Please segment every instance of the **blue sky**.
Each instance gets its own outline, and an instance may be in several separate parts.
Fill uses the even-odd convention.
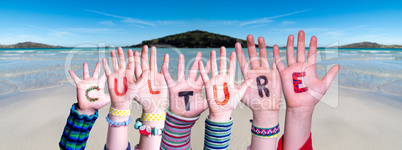
[[[318,38],[319,46],[325,46],[337,42],[341,45],[357,42],[366,41],[377,42],[383,44],[402,44],[402,1],[396,1],[309,1],[212,1],[206,0],[198,1],[72,1],[0,1],[0,44],[13,44],[26,41],[31,41],[64,46],[77,46],[83,44],[97,44],[102,41],[108,45],[123,46],[137,44],[142,41],[192,30],[202,30],[232,36],[238,38],[245,39],[248,34],[252,34],[256,37],[261,35],[266,39],[267,45],[276,45],[285,46],[288,34],[297,34],[298,30],[304,30],[309,38],[315,34]]]

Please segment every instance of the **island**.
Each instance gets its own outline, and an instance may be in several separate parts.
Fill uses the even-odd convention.
[[[217,48],[223,46],[230,48],[234,47],[236,42],[239,42],[242,46],[243,47],[247,47],[247,41],[240,39],[235,38],[228,36],[209,32],[205,31],[197,30],[193,30],[195,31],[190,31],[182,33],[167,36],[155,39],[143,41],[139,44],[128,46],[126,47],[141,47],[144,45],[154,46],[161,47],[166,47],[189,48]]]
[[[402,45],[384,45],[373,42],[358,42],[360,43],[355,43],[339,46],[339,48],[402,48]]]
[[[20,43],[19,43],[11,45],[0,45],[0,48],[63,48],[65,47],[59,46],[54,46],[41,43],[29,42],[22,42]]]

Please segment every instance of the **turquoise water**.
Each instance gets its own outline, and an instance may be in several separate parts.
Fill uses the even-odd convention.
[[[77,75],[82,76],[82,65],[85,61],[89,64],[90,72],[94,69],[96,62],[100,62],[103,57],[110,58],[109,49],[99,48],[68,48],[66,49],[0,49],[0,94],[39,89],[56,87],[69,82],[70,78],[68,73],[68,69],[72,68]],[[317,70],[318,76],[322,77],[332,64],[341,64],[341,70],[338,76],[338,80],[334,83],[341,87],[346,87],[364,90],[377,91],[395,95],[402,95],[400,91],[402,84],[402,49],[319,49],[319,53]],[[162,48],[158,48],[158,67],[160,68],[165,52],[170,54],[170,62],[169,69],[173,78],[175,78],[178,58],[178,54],[184,54],[186,59],[186,68],[189,69],[197,52],[202,52],[205,62],[209,57],[209,52],[214,48],[202,48],[196,49],[182,48],[178,49]],[[286,64],[285,49],[281,49],[281,56]],[[272,48],[268,49],[270,60],[272,62]],[[237,73],[238,80],[241,80],[240,68],[237,68],[238,74]],[[235,48],[228,48],[228,57]],[[133,50],[141,50],[138,48],[133,48]],[[219,47],[214,49],[219,51]],[[246,54],[247,49],[243,49]]]

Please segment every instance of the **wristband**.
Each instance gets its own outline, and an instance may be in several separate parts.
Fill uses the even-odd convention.
[[[129,116],[131,114],[130,110],[120,110],[110,107],[109,114],[116,116],[120,116],[118,117],[125,116]]]
[[[164,121],[165,119],[165,113],[143,113],[141,117],[141,121]]]
[[[233,120],[232,118],[227,122],[216,122],[208,119],[210,118],[208,116],[205,121],[205,127],[204,146],[204,150],[215,150],[220,149],[218,150],[228,149],[230,140],[231,132],[231,128],[233,124]]]
[[[138,118],[137,117],[136,122],[134,126],[135,129],[138,129],[140,134],[147,136],[156,135],[154,136],[158,135],[162,135],[163,131],[163,129],[157,129],[156,127],[152,128],[151,127],[147,125],[143,125],[143,124],[140,119],[141,118]]]
[[[279,132],[280,132],[279,123],[277,125],[271,128],[261,128],[257,127],[252,124],[251,131],[252,134],[258,137],[265,138],[275,138],[277,137]],[[250,118],[250,122],[252,123],[252,121]]]
[[[126,126],[130,124],[132,120],[130,116],[129,118],[127,121],[121,122],[115,122],[111,120],[110,119],[108,115],[106,118],[106,119],[109,124],[109,126],[116,126],[114,127]]]

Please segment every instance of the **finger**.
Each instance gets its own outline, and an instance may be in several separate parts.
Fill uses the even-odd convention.
[[[100,85],[104,86],[106,82],[106,78],[107,80],[106,75],[107,74],[103,73],[99,81],[100,81]]]
[[[189,72],[188,79],[190,79],[194,81],[196,80],[199,68],[198,61],[200,61],[202,58],[202,53],[200,52],[198,52],[195,59],[194,60],[193,64]]]
[[[259,37],[258,39],[259,47],[260,59],[260,63],[261,67],[269,69],[269,65],[268,56],[266,48],[266,44],[264,39],[263,37]]]
[[[118,67],[118,61],[116,55],[115,50],[112,50],[111,52],[112,64],[113,68],[113,72],[117,72],[119,68]]]
[[[297,52],[297,62],[305,62],[305,56],[306,58],[305,53],[305,34],[303,30],[300,30],[298,34]]]
[[[150,66],[150,70],[153,71],[157,71],[157,54],[156,47],[154,46],[151,47],[151,51]]]
[[[139,52],[137,51],[134,52],[135,70],[134,68],[135,72],[136,78],[137,80],[141,75],[142,71],[141,62],[139,54]]]
[[[199,64],[200,72],[203,82],[206,83],[208,80],[209,82],[209,79],[208,74],[207,74],[202,61],[199,61],[198,64]]]
[[[177,83],[181,82],[184,78],[184,66],[185,68],[184,63],[185,59],[184,61],[184,56],[185,55],[181,54],[180,53],[178,62],[177,75]]]
[[[80,82],[81,80],[80,81],[79,77],[77,77],[75,73],[74,74],[73,70],[70,69],[69,72],[70,75],[72,79],[73,79],[76,84]]]
[[[257,55],[256,50],[254,39],[252,35],[248,35],[247,37],[247,41],[248,49],[249,56],[251,67],[252,69],[256,68],[260,66]]]
[[[294,49],[294,37],[293,35],[289,35],[288,38],[286,50],[287,61],[287,65],[289,66],[296,62],[295,60]]]
[[[207,75],[207,77],[209,73],[211,69],[210,70],[211,67],[210,62],[212,61],[208,60],[206,65],[205,68],[204,68]],[[198,81],[196,81],[198,85],[201,85],[203,82],[201,74],[200,73],[200,75],[197,80]],[[198,67],[200,71],[202,69]],[[199,63],[198,61],[197,64]],[[199,72],[201,73],[201,71]]]
[[[130,49],[129,48],[127,52],[128,56],[128,62],[129,60],[128,65],[128,69],[132,71],[136,70],[134,69],[135,65],[133,53],[134,52]]]
[[[141,56],[141,63],[142,71],[149,69],[148,58],[148,46],[146,45],[144,45],[142,49]]]
[[[169,55],[166,53],[164,56],[163,65],[167,66],[165,67],[168,68],[169,64]],[[161,72],[162,74],[162,70],[161,68]]]
[[[232,52],[230,57],[230,61],[228,70],[229,80],[230,82],[234,82],[236,69],[236,53],[234,52]]]
[[[279,72],[283,71],[285,68],[285,66],[282,61],[280,55],[279,47],[276,45],[273,47],[273,50],[274,60]]]
[[[97,79],[98,79],[100,71],[100,63],[98,63],[100,62],[96,63],[96,65],[92,78]]]
[[[246,59],[240,43],[236,43],[235,48],[237,55],[237,57],[239,61],[239,65],[244,78],[248,77],[246,76],[249,69],[249,66]]]
[[[106,76],[109,76],[111,73],[110,69],[106,60],[106,58],[103,58],[102,61],[104,69],[104,71],[106,74]]]
[[[89,74],[88,65],[89,64],[85,63],[83,65],[83,78],[84,80],[89,79]]]
[[[167,65],[162,65],[162,73],[164,76],[166,82],[168,86],[168,87],[172,87],[170,86],[174,83],[173,79],[172,79],[167,67],[165,66]]]
[[[317,38],[314,36],[313,36],[310,41],[310,44],[308,54],[307,62],[315,66],[316,65],[317,49]]]
[[[120,69],[126,69],[126,63],[123,49],[120,47],[118,47],[118,53],[120,64]]]
[[[327,90],[330,86],[333,80],[336,76],[340,68],[340,66],[338,65],[336,65],[332,67],[323,78],[322,81],[325,82],[326,86],[326,88]]]
[[[212,49],[210,58],[211,62],[211,69],[212,73],[211,71],[212,75],[211,76],[213,77],[217,75],[218,75],[217,67],[216,58],[216,53],[214,49],[213,51]]]
[[[227,69],[226,54],[226,48],[222,46],[220,50],[220,61],[219,72],[220,74],[224,74],[227,73]]]

